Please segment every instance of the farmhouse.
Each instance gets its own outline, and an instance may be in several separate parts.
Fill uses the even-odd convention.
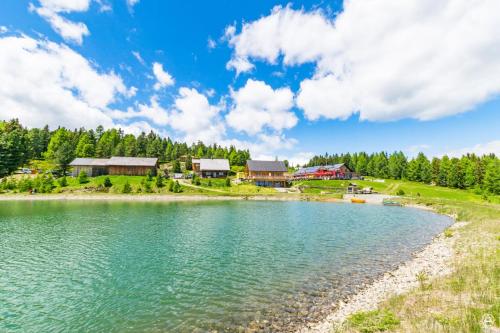
[[[109,159],[93,158],[77,158],[71,162],[69,166],[73,167],[72,176],[77,177],[83,170],[89,177],[94,177],[107,174],[108,172],[107,167],[107,163]]]
[[[229,160],[225,159],[192,159],[192,165],[193,171],[199,176],[203,178],[226,178],[230,170]]]
[[[77,158],[70,163],[70,166],[73,167],[72,175],[77,176],[81,171],[85,171],[89,176],[93,177],[103,175],[147,175],[149,171],[150,173],[155,176],[158,165],[158,158],[120,157],[112,157],[108,159],[82,158]]]
[[[245,178],[254,182],[256,186],[275,187],[287,187],[289,183],[288,175],[286,175],[287,169],[286,164],[282,161],[268,161],[248,160],[245,169]]]
[[[303,168],[294,173],[293,178],[296,180],[329,179],[352,179],[357,178],[357,174],[352,171],[348,166],[343,163],[331,165],[321,166],[316,166]]]

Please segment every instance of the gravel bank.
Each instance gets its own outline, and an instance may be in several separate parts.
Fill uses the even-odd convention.
[[[407,292],[419,286],[416,275],[421,272],[425,272],[429,278],[446,275],[451,273],[451,259],[454,254],[453,245],[455,241],[456,237],[447,238],[441,233],[427,246],[421,251],[416,253],[413,259],[400,266],[396,270],[387,273],[381,278],[357,294],[352,297],[345,303],[341,301],[336,305],[336,310],[327,317],[324,321],[317,324],[312,324],[301,329],[298,333],[331,333],[333,327],[340,326],[349,315],[361,311],[366,311],[375,310],[379,303],[393,296]],[[462,222],[457,222],[449,228],[456,229],[461,227],[466,223]]]

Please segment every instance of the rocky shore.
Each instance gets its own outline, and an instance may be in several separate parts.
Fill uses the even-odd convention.
[[[382,277],[350,298],[345,302],[341,301],[335,305],[335,311],[329,315],[324,321],[314,324],[310,324],[300,329],[297,333],[331,333],[333,328],[341,326],[349,315],[357,312],[375,310],[379,303],[393,296],[406,293],[420,285],[416,275],[423,272],[430,279],[437,277],[446,275],[452,273],[451,260],[454,255],[453,247],[456,237],[447,237],[442,233],[434,238],[432,242],[422,250],[414,254],[413,259],[400,266],[395,270],[387,273]],[[456,222],[449,229],[456,229],[461,227],[466,223],[462,222]]]

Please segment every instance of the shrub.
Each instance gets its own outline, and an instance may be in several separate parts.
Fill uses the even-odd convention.
[[[159,173],[156,178],[156,187],[158,188],[162,188],[164,186],[163,182],[163,178]]]
[[[20,192],[27,192],[33,189],[33,180],[27,177],[24,177],[20,179],[17,184],[17,188],[18,188]]]
[[[207,186],[211,187],[212,186],[212,182],[210,179],[207,184]]]
[[[87,173],[85,171],[81,171],[78,176],[77,179],[79,184],[89,183],[87,182],[89,182]]]
[[[43,193],[51,193],[54,187],[53,181],[54,182],[53,176],[50,174],[41,174],[36,177],[33,181],[33,188],[36,192]]]
[[[66,176],[62,176],[64,177],[58,179],[58,183],[60,187],[64,187],[68,186],[68,184]]]
[[[444,236],[447,238],[451,238],[453,235],[453,233],[451,229],[448,228],[444,230]]]
[[[153,177],[153,174],[151,170],[148,170],[146,175],[147,181],[152,181]]]
[[[400,196],[404,196],[405,194],[404,190],[403,189],[399,189],[396,193],[396,195]]]
[[[168,190],[171,192],[175,191],[174,190],[174,184],[175,184],[173,180],[170,180],[169,183]]]
[[[109,177],[105,177],[103,185],[104,185],[104,187],[108,188],[112,187],[112,183]]]
[[[392,312],[385,310],[376,310],[372,311],[364,312],[359,312],[352,315],[348,317],[347,322],[350,327],[354,328],[363,333],[371,333],[389,330],[394,328],[398,326],[400,322]]]
[[[144,185],[144,192],[149,193],[153,192],[152,191],[151,184],[148,182],[147,181]]]
[[[227,187],[231,187],[231,182],[230,178],[226,178],[225,181],[225,186]]]
[[[173,192],[175,193],[179,193],[182,192],[182,188],[178,181],[175,181],[173,188]]]
[[[128,181],[127,180],[123,186],[122,190],[122,194],[123,193],[127,194],[132,192],[132,188]]]

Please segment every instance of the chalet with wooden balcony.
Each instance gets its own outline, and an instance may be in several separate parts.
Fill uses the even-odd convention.
[[[287,167],[283,161],[268,161],[248,160],[245,169],[245,177],[246,179],[254,182],[256,186],[275,187],[287,187],[289,184],[289,178],[287,174]]]
[[[229,160],[225,159],[192,159],[192,166],[193,172],[202,178],[226,178],[230,170]]]

